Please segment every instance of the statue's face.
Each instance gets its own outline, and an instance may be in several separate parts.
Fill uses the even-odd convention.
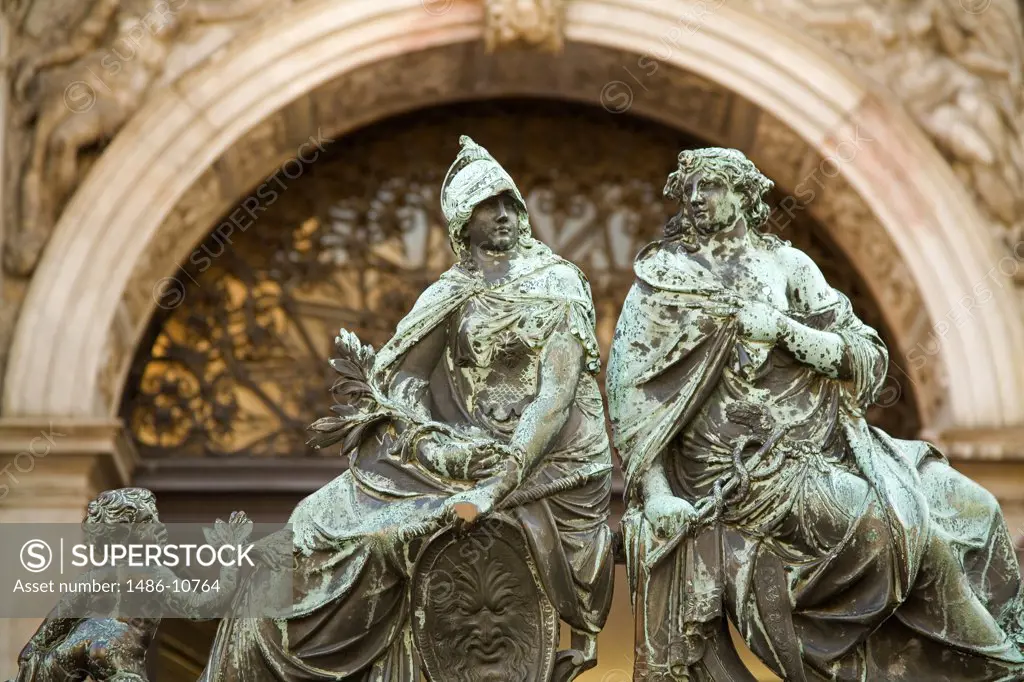
[[[147,542],[153,542],[161,545],[167,541],[167,530],[165,525],[160,521],[158,512],[154,505],[147,504],[140,504],[136,509],[133,522],[141,536]]]
[[[453,570],[448,578],[451,582],[451,596],[437,605],[438,623],[434,630],[444,659],[454,661],[451,679],[463,682],[499,682],[530,679],[530,658],[541,638],[535,607],[531,608],[529,598],[534,596],[534,588],[527,581],[529,577],[508,568],[516,558],[512,556],[499,556],[509,548],[502,543],[498,548],[498,556],[485,561],[481,559]]]
[[[476,206],[467,224],[467,233],[470,245],[493,251],[503,252],[513,250],[518,242],[519,232],[519,220],[516,201],[509,193],[503,193],[485,200]]]
[[[702,170],[694,173],[687,177],[684,183],[683,205],[696,229],[703,234],[710,234],[731,228],[742,215],[742,198],[725,178],[717,174]]]

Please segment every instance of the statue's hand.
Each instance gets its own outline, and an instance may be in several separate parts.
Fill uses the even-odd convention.
[[[203,532],[208,543],[215,546],[231,545],[244,543],[252,531],[252,523],[243,511],[232,512],[227,523],[218,518],[215,522],[213,528],[204,528]]]
[[[476,448],[469,464],[469,477],[473,480],[482,480],[506,471],[506,461],[518,462],[518,457],[513,449],[499,442],[489,441]]]
[[[751,341],[776,343],[785,331],[785,315],[770,305],[757,301],[747,301],[744,305],[736,314],[736,319],[739,324],[739,332],[742,337]]]
[[[649,523],[653,526],[656,535],[662,538],[669,538],[673,537],[683,530],[689,521],[697,515],[693,506],[684,499],[671,495],[657,495],[647,500],[644,506],[644,514]]]
[[[440,444],[427,450],[421,451],[420,456],[422,462],[435,473],[448,478],[477,481],[489,478],[505,471],[505,461],[517,458],[513,449],[499,442],[488,439],[465,441],[453,441]]]
[[[419,452],[418,458],[425,467],[435,474],[444,478],[463,480],[470,480],[470,466],[477,446],[474,442],[444,440],[440,442],[428,442],[426,447],[422,447]]]

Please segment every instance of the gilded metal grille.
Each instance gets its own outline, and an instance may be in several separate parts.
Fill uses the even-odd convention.
[[[562,102],[516,100],[482,102],[432,109],[379,123],[333,143],[322,157],[274,194],[253,192],[262,210],[246,228],[225,239],[213,231],[182,266],[178,279],[186,284],[181,305],[157,315],[134,363],[122,413],[144,457],[308,456],[305,426],[329,409],[331,376],[326,360],[337,328],[343,326],[379,347],[418,296],[452,261],[439,209],[438,190],[461,133],[470,134],[507,167],[528,200],[535,235],[583,268],[590,278],[598,312],[599,338],[606,353],[621,304],[632,281],[631,261],[638,249],[656,235],[672,209],[660,193],[679,149],[701,145],[700,141],[653,123]],[[877,306],[848,263],[811,220],[797,215],[782,235],[813,256],[831,282],[850,295],[859,314],[887,337]],[[918,423],[912,395],[890,393],[891,404],[871,417],[896,435],[914,435]]]

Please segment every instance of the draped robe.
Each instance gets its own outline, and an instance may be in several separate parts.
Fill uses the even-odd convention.
[[[727,612],[756,654],[786,680],[1018,680],[1024,673],[1019,645],[1020,578],[1012,543],[998,505],[989,493],[951,469],[937,450],[925,442],[897,440],[864,422],[864,411],[886,378],[887,352],[876,332],[856,318],[842,293],[828,308],[789,315],[811,327],[839,334],[845,343],[851,375],[847,380],[830,379],[780,347],[740,339],[735,318],[737,296],[699,263],[659,241],[642,250],[635,263],[636,280],[619,318],[608,368],[608,394],[615,445],[625,465],[627,510],[622,525],[637,622],[638,679],[710,679],[705,655]],[[753,429],[725,416],[731,405],[742,402],[765,410],[782,434],[771,456],[753,461],[742,498],[729,500],[718,523],[692,534],[674,547],[655,535],[644,516],[640,478],[659,460],[675,495],[694,502],[734,474],[734,449]]]
[[[200,682],[302,681],[351,679],[378,682],[420,679],[411,631],[408,582],[420,551],[431,534],[451,522],[454,502],[482,500],[493,481],[470,482],[447,479],[421,465],[416,449],[440,446],[451,433],[385,420],[365,433],[351,459],[349,470],[299,504],[289,520],[295,535],[295,609],[280,617],[261,620],[224,619],[219,628],[210,662]],[[489,364],[488,349],[499,335],[518,337],[536,368],[547,340],[558,330],[568,330],[583,344],[586,366],[573,402],[574,416],[510,498],[526,501],[510,510],[524,531],[546,593],[564,621],[579,631],[597,635],[609,611],[613,565],[611,534],[606,522],[610,500],[611,455],[597,383],[598,353],[594,330],[594,312],[588,284],[580,271],[535,241],[527,256],[517,261],[509,277],[495,286],[455,266],[423,293],[410,313],[401,321],[394,337],[376,355],[370,379],[382,394],[399,401],[390,384],[406,355],[436,328],[457,329],[460,312],[468,302],[485,301],[501,312],[477,336],[484,357],[475,358],[477,367]],[[449,341],[429,389],[459,414],[445,414],[456,432],[508,441],[510,434],[480,420],[469,406],[474,401],[458,375],[467,363],[455,363],[457,351]],[[259,568],[241,590],[239,599],[256,599],[271,572]],[[424,406],[408,405],[410,416]]]

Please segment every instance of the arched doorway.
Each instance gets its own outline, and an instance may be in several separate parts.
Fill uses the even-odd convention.
[[[791,26],[773,21],[748,4],[718,6],[714,17],[683,39],[678,20],[692,16],[692,0],[574,0],[566,17],[564,53],[543,55],[514,50],[485,55],[482,46],[483,2],[445,2],[446,13],[426,13],[421,0],[305,0],[235,39],[150,98],[110,143],[66,207],[28,290],[5,369],[3,416],[78,421],[103,432],[103,442],[75,446],[98,449],[115,473],[101,480],[126,482],[134,464],[115,442],[128,374],[141,348],[153,347],[151,318],[163,314],[153,296],[238,200],[295,154],[297,146],[323,126],[327,137],[338,137],[376,120],[440,103],[512,96],[542,96],[608,105],[608,117],[629,109],[711,142],[741,148],[791,195],[808,181],[823,184],[797,215],[814,218],[855,268],[901,352],[924,349],[924,363],[910,366],[902,388],[913,388],[922,425],[931,437],[951,435],[966,444],[962,452],[999,458],[1014,452],[1024,407],[1022,366],[1014,360],[1024,332],[1009,278],[996,267],[1000,254],[979,213],[922,131],[863,77]],[[223,507],[204,510],[202,520],[234,505],[230,490],[245,498],[259,490],[261,503],[278,514],[325,475],[322,459],[290,458],[286,475],[260,464],[271,458],[196,457],[164,478],[163,501],[208,487],[213,468],[232,486],[218,497]],[[946,324],[978,282],[990,282],[985,305],[972,311],[971,325]],[[841,142],[861,134],[872,141],[848,161]],[[149,457],[136,474],[139,482],[154,474]],[[1013,483],[1004,482],[1003,497],[1020,500]],[[622,83],[635,95],[624,109]],[[833,155],[845,162],[826,165]]]
[[[534,234],[587,272],[598,309],[598,335],[606,352],[621,304],[633,280],[632,259],[640,247],[656,237],[673,208],[660,192],[677,150],[709,143],[639,117],[611,118],[589,106],[543,100],[497,100],[436,107],[382,121],[332,142],[327,150],[285,186],[253,188],[219,222],[160,289],[160,308],[132,365],[121,413],[145,458],[311,456],[304,445],[306,425],[327,409],[330,374],[326,362],[337,327],[345,327],[376,346],[387,340],[418,294],[452,262],[439,210],[438,191],[460,133],[466,132],[488,147],[514,176],[528,200]],[[813,255],[831,281],[850,295],[859,314],[892,342],[879,306],[854,268],[816,222],[802,215],[780,234]],[[920,426],[912,388],[887,394],[873,418],[895,434],[911,438]],[[905,374],[906,359],[895,353],[893,375]]]
[[[600,108],[564,101],[519,98],[485,100],[433,107],[379,121],[331,142],[317,158],[284,166],[295,171],[283,183],[247,188],[169,278],[126,381],[120,413],[143,459],[136,481],[157,491],[164,519],[204,520],[240,507],[259,520],[280,520],[300,497],[344,466],[336,452],[316,453],[305,447],[306,425],[329,411],[331,374],[326,362],[337,327],[344,327],[377,346],[387,339],[419,293],[450,264],[452,256],[439,212],[438,189],[462,133],[486,145],[510,171],[528,200],[534,234],[587,271],[597,306],[599,339],[606,352],[622,301],[633,280],[632,259],[641,246],[657,236],[673,208],[660,194],[679,149],[706,145],[710,142],[640,116],[610,117]],[[850,295],[859,314],[892,343],[880,306],[848,259],[815,220],[803,215],[796,220],[777,220],[783,236],[813,255],[830,281]],[[169,623],[162,635],[159,682],[196,675],[211,627]],[[872,418],[896,435],[913,436],[920,423],[913,392],[891,390]],[[606,640],[616,642],[602,656],[602,674],[628,667],[630,621],[622,584]],[[283,491],[275,482],[296,477],[295,470],[306,470],[305,482]],[[892,373],[899,378],[905,359],[894,353]],[[249,481],[243,486],[233,475],[245,471]],[[777,205],[784,195],[775,191],[771,201]]]
[[[240,193],[294,152],[300,141],[328,121],[338,135],[384,116],[430,104],[499,95],[541,95],[604,103],[621,112],[621,90],[606,101],[604,86],[638,79],[629,109],[702,133],[711,141],[743,149],[790,193],[812,179],[821,186],[811,203],[800,207],[828,228],[879,300],[901,351],[922,349],[907,378],[924,397],[919,403],[924,429],[933,436],[1017,425],[1024,405],[1013,350],[1024,334],[1005,276],[993,273],[1000,256],[950,169],[906,115],[873,93],[871,85],[789,28],[769,22],[748,7],[723,6],[687,40],[665,45],[666,29],[688,14],[688,0],[669,0],[657,7],[641,0],[578,0],[566,17],[566,52],[556,56],[513,51],[482,55],[481,4],[455,2],[441,15],[425,13],[419,0],[346,3],[312,0],[197,66],[174,87],[155,94],[110,145],[64,211],[25,300],[25,310],[16,327],[4,384],[3,409],[10,415],[112,416],[117,412],[125,374],[154,307],[151,292]],[[942,318],[962,308],[975,283],[992,277],[988,304],[972,310],[972,324],[949,328]],[[839,147],[860,138],[871,142],[851,157]],[[68,325],[83,332],[73,337],[61,332]]]

